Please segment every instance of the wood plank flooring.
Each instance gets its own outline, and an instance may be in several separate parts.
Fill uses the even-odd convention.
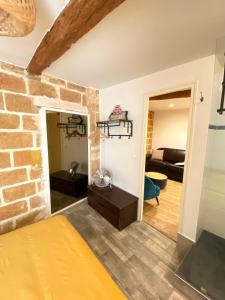
[[[156,201],[153,199],[144,202],[143,219],[144,221],[152,226],[175,241],[177,240],[177,236],[179,221],[180,208],[182,187],[182,183],[171,180],[168,180],[166,188],[160,191],[159,201],[160,205],[158,206]]]
[[[203,298],[174,275],[174,273],[183,257],[177,251],[175,242],[160,233],[150,226],[143,222],[135,222],[122,231],[116,229],[94,210],[85,201],[71,208],[67,209],[64,213],[73,225],[83,237],[92,249],[95,254],[106,268],[111,276],[117,283],[126,295],[128,299],[143,300],[198,300]]]
[[[51,190],[51,212],[54,213],[76,202],[77,202],[83,198],[85,198],[85,194],[84,196],[76,197],[70,196],[54,190]]]

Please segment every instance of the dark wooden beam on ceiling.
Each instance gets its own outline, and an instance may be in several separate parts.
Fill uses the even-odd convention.
[[[106,16],[125,0],[71,0],[60,14],[54,23],[51,29],[47,33],[42,40],[28,66],[27,71],[31,74],[38,75],[53,62],[63,55],[72,45],[88,32]]]
[[[163,100],[179,98],[190,98],[191,96],[191,89],[187,89],[189,90],[185,90],[173,92],[169,93],[156,96],[150,97],[149,96],[149,100]]]

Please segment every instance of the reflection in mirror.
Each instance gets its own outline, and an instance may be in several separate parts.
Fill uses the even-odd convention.
[[[51,211],[53,213],[71,205],[86,197],[88,180],[88,140],[87,135],[88,121],[87,116],[76,115],[62,112],[48,111],[46,115],[48,147],[49,169],[51,196]]]

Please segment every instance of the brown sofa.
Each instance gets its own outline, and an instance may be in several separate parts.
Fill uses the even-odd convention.
[[[164,160],[158,160],[152,159],[152,158],[151,154],[147,154],[146,157],[146,164],[145,171],[148,172],[158,172],[167,175],[168,178],[177,181],[182,182],[183,180],[184,165],[175,165],[178,163],[184,163],[185,157],[185,150],[169,148],[158,148],[158,150],[164,150],[163,159]]]

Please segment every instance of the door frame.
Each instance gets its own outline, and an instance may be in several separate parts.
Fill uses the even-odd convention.
[[[160,95],[170,93],[176,91],[187,89],[191,89],[191,94],[188,123],[187,141],[186,145],[185,164],[184,171],[183,184],[181,196],[181,207],[179,217],[179,227],[178,232],[182,231],[182,223],[186,198],[187,187],[187,183],[189,179],[190,173],[190,162],[192,153],[192,149],[194,133],[194,121],[196,113],[196,107],[195,103],[196,95],[198,88],[197,89],[198,84],[196,80],[188,83],[175,86],[154,91],[144,94],[143,109],[143,115],[144,115],[142,131],[143,133],[141,145],[140,173],[140,191],[138,211],[138,221],[142,221],[143,217],[144,199],[144,180],[143,180],[145,173],[145,162],[146,150],[147,128],[148,117],[149,103],[149,97],[159,96]]]
[[[87,118],[87,137],[89,136],[90,130],[90,117],[89,113],[87,113],[79,111],[79,109],[75,110],[71,109],[65,109],[49,107],[41,107],[40,110],[40,115],[41,129],[40,127],[42,142],[42,146],[41,148],[42,156],[43,178],[45,189],[46,202],[48,211],[48,216],[53,215],[62,211],[87,199],[86,198],[86,197],[82,199],[77,202],[66,207],[61,210],[57,211],[56,213],[52,213],[51,208],[50,184],[49,175],[49,165],[48,148],[47,127],[46,115],[47,111],[72,114],[77,114],[88,117]],[[90,185],[91,173],[91,142],[88,138],[88,182]]]

